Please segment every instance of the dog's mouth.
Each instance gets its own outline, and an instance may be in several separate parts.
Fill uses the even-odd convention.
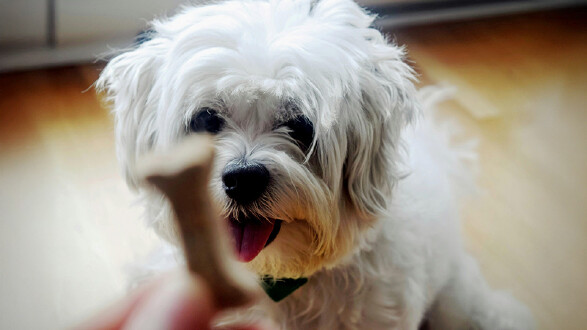
[[[269,245],[276,237],[280,231],[282,220],[274,219],[269,220],[253,218],[241,218],[237,220],[233,217],[229,217],[228,220],[232,238],[239,261],[248,262],[252,260],[260,253],[262,249]]]

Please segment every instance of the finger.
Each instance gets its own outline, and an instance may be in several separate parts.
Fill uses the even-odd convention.
[[[153,290],[149,296],[141,301],[131,312],[121,329],[136,330],[167,329],[176,330],[199,329],[209,329],[212,318],[217,314],[212,294],[201,278],[192,276],[186,273],[182,272],[169,276],[157,289]]]
[[[121,300],[101,311],[81,324],[73,328],[75,330],[114,330],[121,329],[131,313],[140,302],[148,298],[153,291],[157,289],[157,287],[163,283],[163,278],[158,279],[153,281],[140,287]]]

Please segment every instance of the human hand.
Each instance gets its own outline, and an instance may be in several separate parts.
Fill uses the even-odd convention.
[[[211,329],[214,319],[222,309],[216,306],[211,290],[202,278],[183,272],[175,272],[161,277],[145,285],[92,318],[75,328],[82,330],[102,330],[137,329],[141,330],[162,329],[178,330],[197,329]],[[275,328],[268,322],[260,322],[256,324],[251,324],[227,327],[221,329],[234,330],[262,330]]]

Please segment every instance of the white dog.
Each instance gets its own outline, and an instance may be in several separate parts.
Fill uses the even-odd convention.
[[[231,229],[239,259],[265,279],[267,290],[275,301],[265,300],[246,314],[262,313],[288,329],[417,329],[425,322],[432,329],[532,329],[532,319],[527,309],[508,295],[490,290],[473,260],[462,249],[451,173],[455,170],[450,149],[426,122],[416,129],[408,125],[420,110],[412,69],[404,63],[404,49],[389,43],[379,31],[371,27],[374,18],[350,0],[247,0],[222,2],[186,8],[172,18],[154,21],[151,39],[112,60],[103,71],[97,86],[108,91],[114,109],[118,152],[129,184],[137,188],[136,157],[150,150],[167,148],[192,132],[208,132],[215,135],[217,157],[210,189]],[[149,220],[162,236],[172,243],[177,241],[169,204],[154,192],[144,192]]]

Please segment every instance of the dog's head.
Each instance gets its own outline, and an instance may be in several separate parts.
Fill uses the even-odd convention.
[[[333,266],[358,245],[362,234],[386,209],[396,177],[395,165],[401,129],[409,121],[416,106],[412,71],[403,61],[403,50],[387,42],[380,32],[370,27],[374,19],[350,0],[269,0],[228,2],[187,8],[172,18],[154,22],[151,39],[112,60],[104,70],[97,85],[107,91],[114,107],[118,153],[130,185],[137,186],[134,170],[137,157],[148,151],[168,147],[192,132],[206,132],[215,136],[217,154],[210,189],[232,231],[239,257],[258,273],[280,277],[306,276],[322,268]],[[168,205],[151,191],[148,200],[150,217],[161,234],[173,241],[175,234]]]

